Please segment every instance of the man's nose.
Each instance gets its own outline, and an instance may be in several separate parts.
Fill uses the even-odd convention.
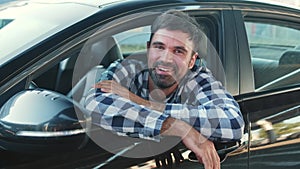
[[[161,60],[165,62],[172,62],[173,60],[173,53],[169,50],[165,50],[160,57],[160,61]]]

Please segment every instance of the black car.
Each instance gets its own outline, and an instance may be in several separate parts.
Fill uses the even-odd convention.
[[[224,159],[221,165],[222,169],[230,168],[267,169],[300,168],[300,115],[300,9],[271,4],[247,1],[225,0],[113,0],[82,1],[76,0],[56,0],[50,1],[36,0],[34,1],[14,1],[0,5],[0,164],[0,168],[155,168],[154,156],[135,158],[122,155],[133,150],[140,145],[105,130],[96,129],[90,123],[89,111],[84,108],[83,101],[89,88],[96,82],[96,77],[104,71],[110,63],[118,59],[128,58],[145,60],[146,42],[149,38],[151,23],[157,15],[170,9],[181,10],[196,18],[207,38],[203,46],[199,63],[207,66],[215,76],[238,101],[246,124],[243,138],[237,143],[223,144],[218,151]],[[192,161],[189,150],[180,148],[185,159],[177,168],[202,168],[201,164]],[[96,138],[105,138],[106,142],[102,142]],[[144,141],[147,146],[153,143]],[[117,141],[117,145],[112,144]]]

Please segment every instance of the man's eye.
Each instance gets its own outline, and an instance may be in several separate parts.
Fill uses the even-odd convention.
[[[179,49],[176,49],[174,52],[174,53],[179,54],[184,54],[184,51]]]
[[[160,45],[154,45],[154,48],[159,49],[164,49],[164,47]]]

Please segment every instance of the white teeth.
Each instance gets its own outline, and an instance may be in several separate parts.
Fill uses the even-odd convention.
[[[164,68],[159,68],[159,70],[164,71],[168,71],[168,69]]]
[[[172,70],[173,69],[160,67],[157,69],[164,72],[171,72]]]

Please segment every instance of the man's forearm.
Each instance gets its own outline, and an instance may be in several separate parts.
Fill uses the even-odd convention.
[[[113,80],[106,80],[97,83],[93,86],[96,88],[101,88],[101,91],[108,93],[113,93],[118,95],[124,98],[128,99],[133,102],[137,104],[142,105],[149,108],[163,113],[163,112],[165,109],[165,104],[160,103],[156,102],[151,102],[153,101],[146,100],[138,96],[131,92],[126,88],[120,85],[120,84]]]
[[[160,132],[162,134],[160,135],[171,136],[176,136],[180,137],[184,145],[189,149],[194,152],[199,162],[204,164],[205,168],[220,168],[220,160],[213,143],[203,136],[196,130],[191,126],[183,121],[169,117],[164,121]]]
[[[137,104],[142,105],[151,109],[154,110],[158,111],[163,113],[165,109],[165,104],[151,101],[147,100],[144,99],[130,92],[129,97],[129,99]]]
[[[170,117],[166,119],[163,124],[160,132],[161,135],[172,136],[177,136],[181,138],[185,137],[184,136],[184,134],[188,133],[185,130],[187,129],[184,129],[186,126],[182,121],[175,119],[171,117]]]
[[[164,121],[160,132],[162,134],[160,135],[171,136],[177,136],[183,139],[187,136],[189,135],[193,135],[196,136],[197,134],[197,140],[199,144],[200,144],[208,139],[204,137],[190,125],[187,123],[181,120],[176,119],[171,117],[169,117]]]

